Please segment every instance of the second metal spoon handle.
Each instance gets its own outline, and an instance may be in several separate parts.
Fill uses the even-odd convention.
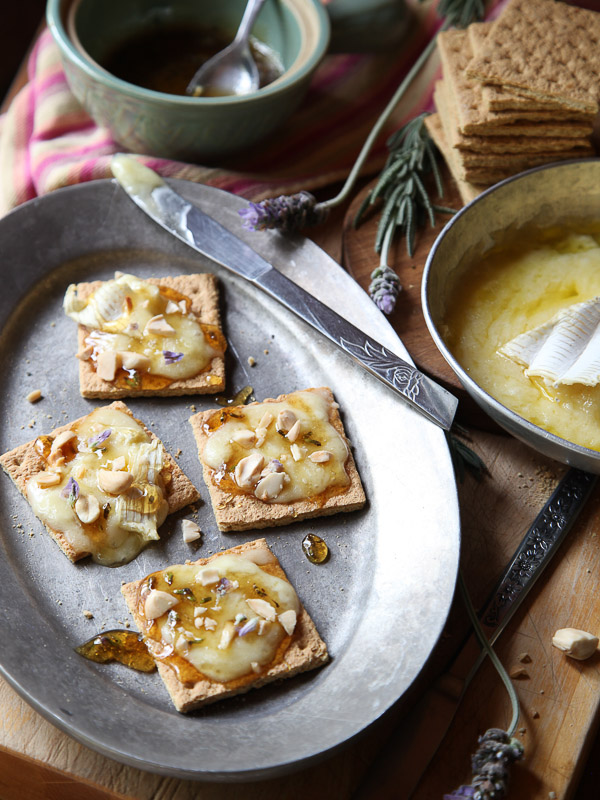
[[[257,17],[265,1],[266,0],[249,0],[245,10],[233,43],[239,43],[248,39]]]

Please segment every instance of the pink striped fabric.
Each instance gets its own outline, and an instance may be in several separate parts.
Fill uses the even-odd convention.
[[[372,55],[336,55],[327,57],[318,70],[303,104],[284,126],[251,156],[224,169],[140,156],[142,160],[166,177],[178,177],[219,187],[254,200],[302,189],[314,190],[345,178],[372,125],[402,79],[439,25],[434,9],[415,17],[415,29],[400,52]],[[109,177],[110,155],[122,149],[115,144],[107,130],[98,127],[74,98],[67,84],[57,48],[48,30],[44,30],[34,46],[28,65],[29,80],[0,119],[0,214],[23,202],[69,184]],[[411,115],[430,106],[434,74],[430,70],[416,93],[398,109],[387,130],[373,150],[364,171],[368,175],[380,166],[385,156],[385,136]]]

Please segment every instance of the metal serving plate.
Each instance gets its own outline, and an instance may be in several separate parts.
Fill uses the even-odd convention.
[[[452,600],[459,554],[459,518],[454,478],[444,434],[275,302],[241,280],[216,270],[220,278],[224,327],[229,341],[229,393],[250,383],[258,400],[305,387],[329,385],[337,396],[369,502],[362,512],[322,518],[256,533],[220,534],[215,524],[188,420],[193,411],[215,406],[211,397],[132,399],[129,407],[158,434],[171,453],[182,450],[178,462],[203,493],[199,521],[205,537],[201,546],[183,544],[178,514],[167,519],[158,542],[129,564],[112,570],[86,561],[73,566],[59,550],[6,475],[0,478],[0,599],[1,673],[23,698],[60,729],[99,752],[133,766],[182,778],[241,781],[283,773],[339,746],[373,722],[401,696],[424,665],[443,627]],[[140,674],[118,665],[95,665],[78,656],[72,649],[99,631],[122,627],[129,616],[119,591],[122,583],[189,558],[198,558],[265,534],[330,649],[330,665],[184,716],[176,713],[158,676]],[[0,404],[0,447],[3,452],[92,410],[100,401],[85,401],[78,392],[75,325],[62,314],[62,297],[69,282],[110,278],[116,269],[151,276],[215,270],[210,261],[197,257],[144,216],[112,181],[100,181],[61,190],[21,207],[0,221],[3,285],[0,295],[0,368],[4,383]],[[353,280],[309,240],[243,232],[238,217],[242,200],[208,187],[176,181],[177,190],[239,234],[289,276],[406,359],[407,354],[390,326]],[[331,549],[331,559],[321,566],[308,563],[301,550],[301,539],[309,531],[320,533]],[[39,387],[45,398],[32,407],[24,398]]]

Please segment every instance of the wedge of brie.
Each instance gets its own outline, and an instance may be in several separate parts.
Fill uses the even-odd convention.
[[[600,383],[600,296],[590,300],[574,304],[563,310],[541,325],[516,337],[498,349],[498,353],[525,367],[524,374],[529,377],[541,378],[554,386],[580,384],[587,386],[594,386]]]

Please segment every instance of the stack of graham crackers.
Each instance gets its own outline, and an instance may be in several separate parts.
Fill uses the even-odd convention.
[[[466,30],[448,30],[437,35],[444,79],[437,83],[434,96],[437,112],[426,119],[426,124],[456,181],[463,201],[469,202],[488,186],[531,167],[552,162],[595,155],[591,140],[600,94],[600,14],[551,0],[512,0],[493,23],[472,23]]]

